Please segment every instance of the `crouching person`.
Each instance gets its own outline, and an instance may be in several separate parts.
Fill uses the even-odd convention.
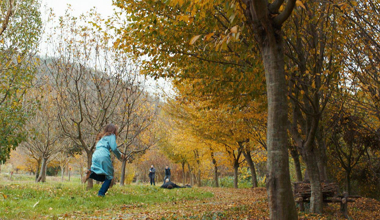
[[[117,148],[116,140],[117,132],[117,126],[112,124],[108,124],[100,134],[98,134],[97,139],[96,149],[93,155],[92,160],[91,170],[88,170],[82,182],[86,182],[90,178],[98,181],[103,182],[97,196],[104,197],[114,179],[113,175],[114,171],[111,159],[110,150],[112,151],[119,160],[124,158],[124,156]]]

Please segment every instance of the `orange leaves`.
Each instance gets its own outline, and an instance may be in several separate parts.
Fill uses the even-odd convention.
[[[239,31],[239,27],[240,26],[236,25],[229,29],[228,29],[223,33],[216,34],[215,32],[212,32],[204,36],[203,40],[206,42],[210,41],[214,36],[215,40],[215,44],[214,46],[216,51],[220,51],[222,49],[227,50],[227,45],[231,42],[240,40],[239,39],[240,35]],[[203,35],[195,35],[190,39],[189,44],[192,45]]]
[[[238,31],[238,25],[236,25],[230,29],[231,33],[237,33]]]
[[[214,35],[213,31],[212,33],[210,33],[206,35],[204,40],[207,41],[209,41]]]
[[[296,6],[299,7],[301,7],[306,10],[306,8],[303,3],[299,0],[296,1]]]
[[[4,197],[2,198],[7,199],[9,197],[5,194],[0,192],[0,194]]]
[[[187,23],[190,22],[191,23],[192,22],[194,18],[188,15],[184,15],[182,14],[178,16],[177,17],[177,18],[179,21],[183,21]]]
[[[192,37],[189,43],[191,45],[193,45],[201,36],[202,35],[197,35],[193,37]]]

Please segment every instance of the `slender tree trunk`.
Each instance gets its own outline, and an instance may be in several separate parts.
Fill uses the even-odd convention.
[[[298,217],[291,188],[287,142],[287,128],[288,112],[286,92],[286,85],[284,67],[283,42],[280,30],[266,30],[271,34],[267,34],[264,38],[265,39],[261,46],[261,51],[263,59],[265,71],[267,89],[268,107],[267,145],[268,157],[267,162],[268,174],[267,183],[270,213],[270,219],[297,219]],[[273,27],[268,24],[264,27],[268,28]]]
[[[37,165],[35,175],[35,182],[37,182],[39,175],[41,162],[41,158],[40,157],[37,161]]]
[[[202,186],[201,179],[201,172],[199,154],[198,150],[194,150],[194,156],[196,160],[197,164],[198,171],[197,173],[197,177],[194,171],[194,177],[196,177],[195,180],[196,178],[198,187],[201,187]]]
[[[346,190],[349,196],[351,193],[351,169],[347,169],[346,172]]]
[[[87,168],[90,170],[92,163],[92,152],[90,151],[86,151],[87,155]],[[89,189],[93,188],[93,181],[90,177],[87,182],[87,187],[85,188]]]
[[[212,150],[211,153],[212,162],[214,166],[214,177],[215,187],[219,187],[218,174],[218,167],[217,162],[215,158],[214,153]]]
[[[197,183],[198,187],[201,187],[202,186],[201,177],[201,171],[199,167],[198,172],[197,176],[199,177],[197,177],[198,181],[198,185]]]
[[[318,150],[315,145],[316,132],[318,128],[319,118],[314,117],[310,119],[310,128],[306,130],[308,131],[308,136],[306,142],[302,144],[301,140],[297,141],[297,145],[302,146],[302,153],[303,159],[306,163],[308,176],[310,180],[311,189],[310,208],[310,213],[317,213],[321,214],[323,211],[323,199],[319,168],[318,167],[318,160],[317,156],[318,154]]]
[[[182,184],[185,185],[186,183],[186,179],[185,166],[185,162],[180,163],[182,164]]]
[[[215,187],[219,187],[219,182],[218,171],[218,167],[215,160],[215,164],[213,160],[214,168],[214,177]]]
[[[248,151],[243,150],[243,154],[250,168],[251,175],[252,179],[251,178],[252,184],[252,186],[253,188],[258,187],[257,177],[254,163],[251,156],[250,152]]]
[[[290,150],[291,155],[293,159],[295,167],[296,178],[298,182],[302,181],[303,180],[302,175],[301,166],[299,156],[298,150],[293,146],[292,146]]]
[[[121,186],[124,186],[125,179],[126,167],[126,162],[128,161],[124,160],[122,162],[121,172],[120,183]]]
[[[188,170],[189,175],[189,179],[192,186],[194,185],[194,179],[192,174],[192,170],[189,163],[188,164],[188,168],[189,172]]]
[[[65,169],[62,165],[61,168],[61,182],[65,181],[64,180],[64,173]]]
[[[233,165],[234,171],[234,188],[236,188],[237,190],[238,186],[238,171],[239,165],[238,161],[235,160],[234,163],[234,167]]]
[[[46,182],[46,172],[47,162],[48,158],[42,158],[42,162],[40,170],[39,176],[36,182]]]
[[[215,187],[219,187],[219,181],[218,172],[218,168],[214,163],[214,177]]]
[[[318,150],[315,145],[316,139],[316,135],[318,130],[319,118],[316,116],[312,117],[308,117],[306,121],[307,126],[304,127],[303,133],[308,135],[304,141],[299,132],[298,132],[296,120],[294,120],[291,131],[293,138],[296,142],[297,148],[302,154],[302,158],[306,165],[306,171],[304,177],[305,180],[309,180],[311,187],[310,210],[311,213],[317,213],[321,214],[323,210],[323,200],[321,184],[320,175],[318,164]],[[292,155],[296,152],[291,152]],[[293,112],[296,113],[297,109]]]

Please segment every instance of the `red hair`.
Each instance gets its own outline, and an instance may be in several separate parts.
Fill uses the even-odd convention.
[[[111,124],[106,125],[103,130],[103,131],[98,134],[96,140],[97,141],[98,141],[105,136],[108,136],[114,134],[116,137],[118,134],[118,127],[115,125],[111,123]]]

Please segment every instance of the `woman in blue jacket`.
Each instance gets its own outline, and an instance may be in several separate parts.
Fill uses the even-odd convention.
[[[112,124],[108,124],[103,130],[97,137],[97,142],[95,151],[92,157],[92,161],[91,170],[87,171],[85,178],[83,182],[85,182],[90,178],[99,181],[103,183],[98,193],[98,196],[104,197],[111,184],[113,177],[114,170],[111,159],[110,150],[111,150],[119,160],[124,159],[124,155],[118,150],[116,142],[116,137],[118,133],[117,131],[118,129],[116,125]]]

